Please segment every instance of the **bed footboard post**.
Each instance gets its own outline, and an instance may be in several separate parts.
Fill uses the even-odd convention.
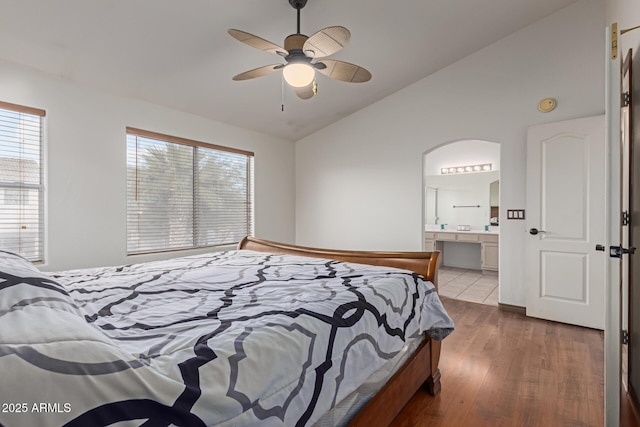
[[[441,376],[438,366],[439,362],[441,346],[441,341],[430,339],[429,346],[430,346],[431,364],[431,374],[423,384],[423,388],[430,394],[433,396],[437,395],[441,389],[441,384],[440,380]]]

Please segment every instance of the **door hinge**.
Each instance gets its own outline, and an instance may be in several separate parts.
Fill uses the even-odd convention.
[[[628,345],[629,343],[629,335],[627,330],[622,330],[621,333],[621,341],[623,345]]]
[[[617,23],[612,23],[611,28],[611,55],[613,60],[617,59],[618,44]]]
[[[627,226],[630,224],[631,220],[631,216],[629,212],[630,211],[623,211],[621,217],[621,225],[623,226]]]
[[[621,102],[621,107],[628,107],[630,103],[630,96],[629,91],[627,91],[622,93]]]

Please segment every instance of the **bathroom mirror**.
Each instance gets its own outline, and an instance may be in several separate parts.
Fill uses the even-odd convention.
[[[493,226],[499,226],[499,180],[496,180],[490,183],[490,202],[489,200],[490,208],[490,218],[489,223]]]
[[[460,224],[470,225],[472,230],[481,230],[486,225],[498,225],[499,195],[499,171],[488,171],[490,172],[467,173],[444,175],[430,175],[425,177],[425,211],[426,227],[436,229],[442,224],[446,224],[447,228],[454,229]]]

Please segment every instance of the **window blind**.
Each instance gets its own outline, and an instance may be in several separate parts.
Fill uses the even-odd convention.
[[[127,127],[127,254],[135,254],[234,244],[246,235],[253,234],[254,219],[253,198],[253,153]]]
[[[17,253],[34,262],[42,262],[44,258],[44,198],[43,157],[43,119],[46,111],[8,103],[0,102],[0,248]]]

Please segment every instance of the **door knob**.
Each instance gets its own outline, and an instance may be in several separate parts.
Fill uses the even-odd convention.
[[[540,230],[539,230],[536,228],[531,228],[529,231],[530,234],[532,235],[536,235],[540,233],[546,233],[546,231]]]

